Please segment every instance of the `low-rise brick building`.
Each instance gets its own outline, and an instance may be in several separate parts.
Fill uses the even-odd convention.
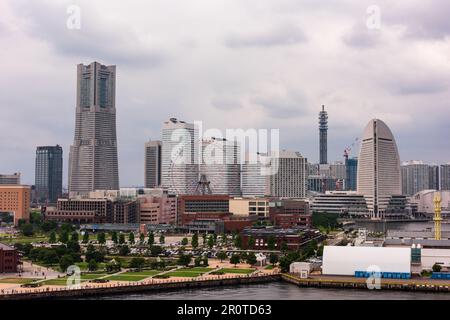
[[[0,243],[0,273],[14,273],[18,272],[18,267],[20,264],[20,260],[19,255],[16,249]]]

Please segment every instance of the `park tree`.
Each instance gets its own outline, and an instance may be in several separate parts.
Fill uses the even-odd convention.
[[[194,235],[192,237],[191,244],[194,249],[196,249],[198,246],[198,233],[194,233]]]
[[[78,232],[74,231],[71,235],[71,241],[78,242],[79,240],[79,236]]]
[[[250,236],[248,240],[248,247],[249,249],[253,249],[255,245],[255,241],[256,242],[254,237],[252,236]]]
[[[217,254],[217,258],[222,262],[223,262],[223,260],[227,259],[227,255],[226,252],[222,251],[221,251]]]
[[[274,265],[278,263],[278,255],[275,254],[275,253],[271,253],[273,254],[270,254],[270,256],[269,260],[272,265]]]
[[[130,232],[129,235],[129,239],[128,239],[130,244],[134,244],[135,242],[135,236],[133,232]]]
[[[119,243],[121,245],[125,243],[125,237],[123,233],[120,233],[119,238],[118,244]]]
[[[155,246],[155,245],[150,247],[150,252],[151,256],[157,256],[163,252],[163,250],[161,246]]]
[[[144,233],[140,233],[139,240],[140,238],[140,244],[143,244],[145,240],[145,234]]]
[[[214,246],[215,245],[217,244],[217,239],[218,237],[216,233],[213,233]]]
[[[89,241],[89,233],[86,231],[84,231],[83,238],[82,242],[84,243],[82,244],[87,244]]]
[[[192,260],[192,256],[188,254],[189,255],[182,254],[178,259],[178,265],[184,266],[188,266],[191,262]]]
[[[239,249],[243,248],[242,247],[242,238],[240,234],[236,234],[238,235],[235,235],[234,240],[234,246]]]
[[[62,256],[59,262],[60,268],[62,272],[66,272],[69,266],[73,265],[74,261],[71,255],[67,254]]]
[[[153,246],[153,245],[155,241],[155,239],[153,231],[150,231],[148,234],[148,244],[149,246]]]
[[[52,243],[56,243],[56,234],[53,230],[50,234],[49,239],[49,243],[54,244]]]
[[[97,239],[98,243],[101,244],[105,244],[106,242],[106,238],[105,233],[101,232],[99,234],[98,232]]]
[[[275,237],[271,235],[271,236],[268,237],[267,242],[267,246],[269,250],[273,250],[275,249],[276,241]]]
[[[116,231],[113,231],[111,235],[111,239],[114,244],[117,244],[118,242],[118,236]]]
[[[284,252],[288,251],[288,245],[284,240],[281,244],[280,249],[283,253]]]
[[[33,236],[34,232],[33,227],[30,223],[26,223],[21,226],[21,230],[23,235],[28,237]]]
[[[145,259],[142,257],[133,257],[131,261],[130,262],[130,268],[141,270],[144,267],[145,263]]]
[[[221,236],[222,242],[222,243],[225,247],[228,243],[228,239],[226,234],[224,233],[223,232]]]
[[[204,246],[206,246],[207,240],[207,234],[206,232],[202,234],[202,241],[203,239],[202,244]]]
[[[215,242],[214,239],[213,235],[210,235],[207,242],[208,247],[211,249],[213,248]]]
[[[240,263],[240,256],[236,254],[233,254],[230,259],[230,263],[233,264],[236,268],[236,265]]]
[[[128,246],[126,245],[122,245],[119,250],[119,255],[122,256],[127,256],[130,252],[130,250]]]
[[[59,235],[59,241],[62,243],[67,243],[69,241],[69,237],[68,232],[63,230]]]
[[[183,246],[189,245],[188,244],[188,240],[186,237],[182,239],[181,244]]]
[[[251,265],[255,265],[257,263],[257,259],[255,254],[252,252],[248,254],[246,258],[246,262]]]
[[[164,234],[161,234],[159,238],[159,240],[160,244],[164,244],[165,242],[165,238]]]
[[[90,261],[89,259],[88,266],[88,270],[91,271],[96,271],[98,268],[98,264],[96,260],[95,259],[91,259]]]
[[[442,266],[436,263],[432,266],[433,273],[434,272],[441,272]]]

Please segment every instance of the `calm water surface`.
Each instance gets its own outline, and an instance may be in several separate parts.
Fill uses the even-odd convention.
[[[424,293],[380,290],[380,291],[363,290],[345,289],[329,289],[307,288],[301,288],[289,283],[281,282],[273,282],[275,283],[223,287],[217,288],[206,288],[190,290],[183,290],[166,292],[103,296],[94,299],[107,300],[112,300],[116,299],[125,300],[325,300],[411,300],[450,300],[450,294],[444,293]]]

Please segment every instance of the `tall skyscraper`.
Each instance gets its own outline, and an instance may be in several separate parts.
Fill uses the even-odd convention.
[[[178,120],[172,117],[169,121],[164,122],[162,132],[162,173],[161,177],[162,187],[168,189],[170,193],[180,194],[194,194],[199,180],[199,132],[197,127],[193,124]]]
[[[327,164],[327,142],[328,120],[328,115],[324,108],[325,108],[323,104],[322,106],[322,110],[319,114],[319,135],[320,143],[319,141],[320,149],[320,164]]]
[[[450,190],[450,163],[439,166],[441,167],[440,168],[440,190]]]
[[[162,141],[150,141],[145,143],[145,159],[144,164],[145,170],[144,168],[145,174],[145,188],[154,188],[161,185],[161,168],[162,146]]]
[[[36,151],[35,174],[35,179],[36,197],[38,202],[43,204],[45,203],[56,204],[57,200],[62,194],[63,164],[63,151],[61,146],[57,145],[55,146],[39,146]]]
[[[235,141],[228,141],[225,139],[212,138],[211,140],[202,140],[202,150],[203,160],[200,165],[200,174],[205,175],[206,180],[210,182],[210,187],[212,194],[236,196],[241,196],[241,180],[240,157],[240,149],[238,143]]]
[[[420,191],[428,189],[430,185],[429,180],[430,175],[429,166],[421,161],[409,161],[402,163],[401,167],[402,187],[402,194],[407,196],[411,196],[415,194]]]
[[[308,172],[307,159],[305,158],[298,152],[281,150],[278,157],[273,157],[271,161],[273,162],[272,166],[276,166],[279,170],[274,170],[274,174],[268,176],[269,183],[268,184],[268,195],[275,197],[281,197],[304,198],[306,197],[308,178]]]
[[[401,179],[399,155],[396,143],[393,134],[385,123],[378,119],[374,119],[369,122],[364,131],[359,156],[357,184],[357,191],[365,197],[369,211],[373,219],[379,219],[383,218],[387,207],[393,195],[401,195]]]
[[[116,66],[106,66],[94,61],[89,65],[78,64],[77,69],[77,100],[74,142],[70,149],[69,162],[69,191],[71,195],[87,195],[90,191],[99,190],[119,190],[119,182],[116,125],[115,91],[116,75]]]
[[[439,166],[434,164],[430,164],[432,165],[429,165],[429,185],[428,189],[433,190],[440,190],[440,183],[439,185],[440,177]]]
[[[345,189],[348,191],[356,191],[357,189],[357,177],[358,159],[356,158],[346,158],[345,162],[346,170]]]

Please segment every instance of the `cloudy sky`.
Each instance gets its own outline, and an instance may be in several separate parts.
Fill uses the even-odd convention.
[[[360,136],[364,127],[371,118],[381,118],[388,124],[396,137],[402,160],[418,159],[435,163],[450,162],[450,2],[446,0],[425,1],[421,0],[321,0],[94,0],[78,1],[4,0],[0,2],[0,59],[1,63],[0,92],[0,173],[22,172],[22,183],[34,184],[34,153],[37,145],[62,145],[65,153],[64,185],[67,184],[67,156],[74,132],[76,64],[94,61],[117,65],[117,120],[121,186],[143,185],[143,146],[147,139],[160,139],[162,122],[172,116],[188,121],[203,120],[206,128],[279,128],[282,148],[298,150],[312,162],[318,161],[317,113],[323,103],[329,111],[329,160],[342,160],[343,149]],[[77,5],[81,10],[81,29],[67,29],[67,7]],[[370,5],[377,5],[380,10],[379,29],[376,23],[378,15],[369,9]]]

